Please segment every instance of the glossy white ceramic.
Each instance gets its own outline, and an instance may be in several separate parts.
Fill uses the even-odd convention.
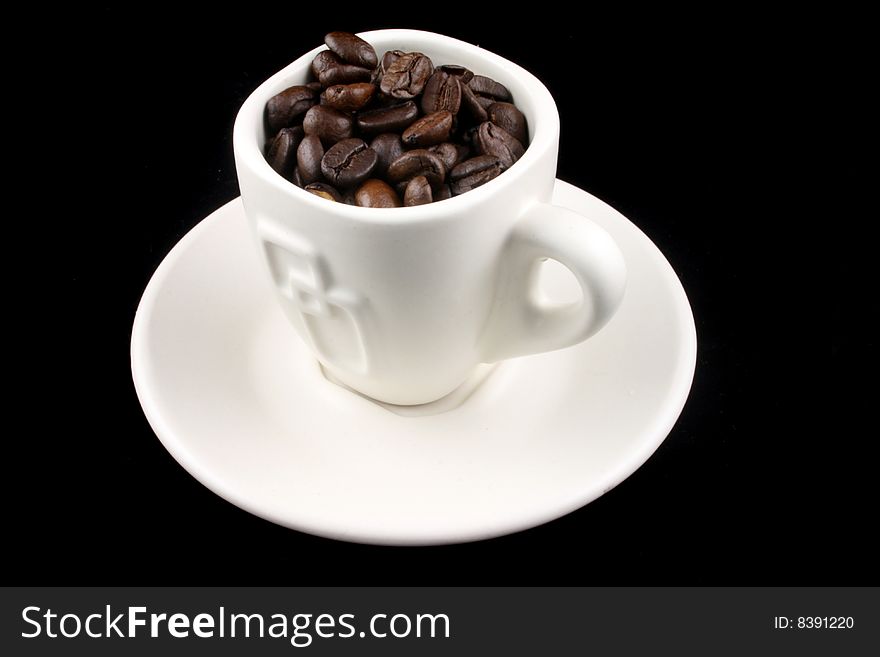
[[[696,347],[694,322],[685,293],[671,267],[647,237],[620,214],[591,195],[559,181],[552,202],[588,217],[611,234],[624,254],[629,275],[627,292],[617,313],[602,332],[573,348],[503,361],[461,405],[441,413],[413,417],[400,414],[328,382],[307,347],[297,338],[265,280],[240,199],[230,202],[197,225],[167,256],[145,290],[133,327],[131,353],[134,382],[148,420],[170,453],[202,483],[229,501],[261,517],[298,530],[344,540],[388,544],[427,544],[476,540],[528,528],[575,510],[621,482],[647,459],[668,434],[686,401],[694,370]],[[550,298],[570,291],[570,282],[558,268],[543,283]]]
[[[315,48],[260,85],[244,103],[234,125],[234,150],[243,203],[265,268],[266,280],[296,331],[335,379],[371,397],[395,404],[420,404],[437,400],[455,390],[483,363],[570,346],[594,334],[611,318],[624,292],[626,273],[620,251],[605,231],[578,213],[551,204],[559,137],[559,116],[551,95],[540,81],[522,68],[481,48],[438,34],[409,30],[382,30],[361,34],[380,54],[392,48],[425,52],[437,63],[457,63],[505,83],[528,120],[531,139],[524,156],[505,173],[482,187],[444,202],[410,208],[374,209],[329,202],[299,189],[273,171],[264,158],[264,107],[270,98],[287,87],[306,82]],[[570,268],[582,289],[582,296],[565,305],[540,303],[531,290],[538,263],[546,256]]]

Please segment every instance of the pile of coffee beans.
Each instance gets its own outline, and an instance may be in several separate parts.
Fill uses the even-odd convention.
[[[350,32],[331,32],[324,39],[329,49],[318,53],[311,66],[315,81],[289,88],[269,99],[265,112],[267,132],[266,158],[275,171],[298,186],[324,199],[366,207],[393,207],[421,205],[463,194],[499,176],[522,156],[529,140],[525,115],[513,104],[509,90],[498,82],[457,65],[447,64],[436,67],[429,57],[420,52],[387,51],[380,60],[370,44]]]

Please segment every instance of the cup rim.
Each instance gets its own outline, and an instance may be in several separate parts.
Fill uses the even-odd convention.
[[[265,104],[275,92],[280,82],[311,62],[318,53],[326,48],[323,44],[307,52],[262,82],[245,100],[236,117],[233,130],[233,147],[237,168],[246,169],[282,193],[291,195],[307,207],[364,223],[394,224],[430,221],[458,215],[470,205],[487,201],[490,197],[516,187],[549,148],[553,148],[559,132],[559,117],[555,102],[546,86],[535,76],[520,66],[490,51],[455,38],[427,31],[407,29],[382,29],[358,33],[367,42],[392,40],[421,44],[428,50],[436,43],[455,47],[472,58],[482,59],[509,72],[508,80],[498,80],[506,85],[525,88],[535,108],[535,119],[530,121],[530,141],[523,156],[509,169],[489,182],[466,193],[438,202],[417,206],[390,208],[367,208],[340,203],[333,204],[300,188],[279,174],[270,166],[263,153],[263,146],[253,136],[263,125]],[[387,46],[381,44],[377,50]]]

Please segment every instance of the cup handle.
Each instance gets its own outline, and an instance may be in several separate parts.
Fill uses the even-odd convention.
[[[622,252],[609,234],[589,219],[568,209],[544,203],[536,203],[527,210],[515,226],[505,246],[501,261],[495,300],[483,338],[483,361],[489,363],[512,357],[555,350],[579,343],[594,334],[610,320],[622,300],[626,281],[626,267]],[[539,263],[545,258],[555,259],[570,270],[582,289],[582,299],[566,305],[550,307],[540,305],[533,292]]]

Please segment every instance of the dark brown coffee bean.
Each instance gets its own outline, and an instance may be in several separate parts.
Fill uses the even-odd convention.
[[[490,122],[486,122],[480,125],[473,138],[474,147],[478,153],[495,156],[505,170],[514,164],[524,153],[524,148],[521,143],[502,128]]]
[[[465,161],[455,167],[450,174],[450,187],[453,195],[459,195],[484,184],[501,174],[504,170],[497,157],[490,155],[481,155]]]
[[[384,54],[381,62],[380,69],[383,73],[386,72],[392,63],[405,54],[405,52],[401,50],[391,50],[393,51],[388,51]]]
[[[443,161],[448,172],[458,164],[469,156],[470,149],[465,145],[461,145],[447,142],[430,147],[428,150],[438,155]]]
[[[461,102],[463,106],[472,117],[479,123],[485,122],[488,118],[486,110],[480,103],[475,93],[466,85],[461,85]]]
[[[406,100],[413,98],[423,91],[428,79],[433,72],[433,64],[427,56],[418,52],[409,52],[395,59],[387,68],[381,82],[380,88],[385,93],[399,99]]]
[[[325,87],[341,84],[349,84],[359,82],[369,82],[371,77],[372,69],[355,66],[344,62],[330,50],[319,52],[312,63],[312,70],[320,83]]]
[[[489,96],[501,101],[511,101],[511,95],[508,89],[503,85],[488,77],[480,75],[474,75],[468,84],[471,89],[477,94]]]
[[[377,154],[378,160],[374,175],[378,177],[384,177],[387,173],[388,168],[392,162],[400,156],[404,151],[402,140],[398,134],[390,133],[382,133],[375,137],[369,145]]]
[[[298,85],[289,88],[270,98],[266,105],[266,119],[270,132],[274,134],[278,131],[293,124],[295,120],[307,112],[317,101],[317,97],[314,91],[305,85]]]
[[[322,172],[327,181],[340,187],[346,187],[353,186],[368,178],[373,171],[377,163],[377,154],[363,140],[356,138],[351,138],[340,141],[329,149],[324,156],[321,165]]]
[[[402,134],[402,141],[406,147],[424,147],[442,143],[448,139],[453,127],[453,116],[451,112],[443,110],[429,114],[413,122]]]
[[[361,207],[384,208],[395,208],[401,206],[400,198],[393,188],[382,180],[376,179],[369,179],[362,184],[357,190],[355,194],[355,204]]]
[[[320,139],[317,135],[309,135],[304,137],[299,145],[296,155],[298,174],[303,185],[308,185],[321,180],[322,178],[321,164],[325,151]]]
[[[289,178],[296,164],[296,156],[297,148],[304,135],[302,127],[283,128],[270,143],[266,156],[271,167],[283,177]]]
[[[444,65],[439,67],[439,69],[450,75],[458,77],[461,83],[465,85],[470,82],[474,75],[472,71],[462,66],[456,65]]]
[[[316,105],[309,109],[303,120],[303,127],[306,135],[318,135],[325,144],[332,144],[352,136],[353,128],[353,122],[349,115],[331,107],[323,105]]]
[[[488,120],[503,129],[520,142],[525,145],[528,140],[528,136],[526,119],[522,112],[511,103],[503,102],[495,102],[487,108]]]
[[[350,32],[329,32],[325,37],[325,44],[338,56],[347,63],[371,69],[375,68],[378,64],[378,59],[374,48],[368,43]]]
[[[298,187],[304,187],[304,186],[298,167],[294,167],[290,180]]]
[[[488,113],[488,108],[497,101],[493,98],[489,96],[485,96],[476,94],[476,99],[480,106],[484,108]]]
[[[431,187],[426,177],[421,175],[410,180],[405,190],[403,204],[408,207],[431,203],[433,199]]]
[[[304,85],[316,92],[316,95],[320,93],[323,89],[323,85],[319,82],[315,81],[314,82],[310,82]]]
[[[444,110],[456,114],[459,110],[461,102],[461,91],[458,77],[437,69],[429,79],[424,89],[421,105],[422,111],[426,114]]]
[[[357,115],[356,120],[358,129],[365,135],[373,135],[385,132],[400,132],[409,126],[418,116],[418,108],[412,100],[398,105],[362,112]]]
[[[350,112],[358,111],[370,102],[375,92],[376,88],[373,84],[367,83],[355,83],[347,85],[336,85],[329,87],[321,94],[320,99],[322,104],[332,107],[341,111]]]
[[[443,184],[439,186],[438,191],[434,195],[434,202],[445,200],[451,198],[452,196],[451,188],[449,184]]]
[[[305,190],[313,194],[325,199],[336,202],[342,202],[342,195],[333,187],[325,183],[317,182],[306,186]]]
[[[421,175],[426,177],[432,187],[436,187],[443,183],[446,176],[446,169],[442,159],[435,154],[425,149],[416,149],[404,153],[389,166],[387,177],[393,183],[404,182]]]

